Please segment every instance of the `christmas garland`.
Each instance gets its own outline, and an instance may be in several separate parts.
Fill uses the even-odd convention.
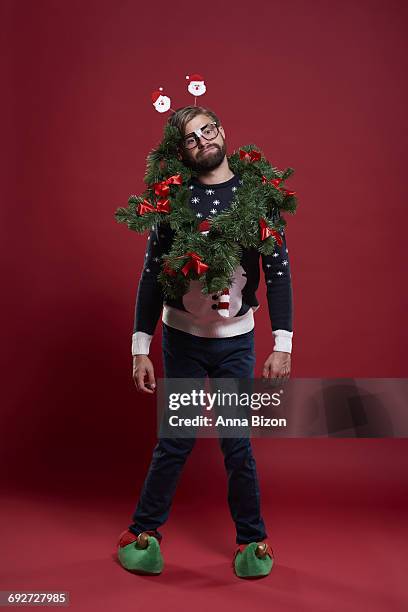
[[[295,172],[291,167],[280,171],[269,163],[255,145],[246,145],[226,158],[233,173],[240,176],[241,182],[228,209],[211,218],[200,222],[189,204],[191,193],[187,182],[197,174],[185,166],[177,157],[180,138],[178,130],[166,124],[162,143],[147,156],[147,167],[144,179],[147,188],[141,196],[131,195],[127,207],[119,207],[115,213],[116,222],[127,224],[130,229],[142,233],[160,224],[168,224],[175,234],[169,253],[164,255],[158,279],[167,298],[174,299],[180,297],[188,291],[190,280],[200,280],[202,294],[211,294],[231,287],[233,272],[240,262],[243,248],[255,248],[263,255],[272,255],[276,244],[282,245],[281,232],[287,223],[280,215],[280,210],[294,214],[297,206],[296,192],[285,189],[282,183]]]

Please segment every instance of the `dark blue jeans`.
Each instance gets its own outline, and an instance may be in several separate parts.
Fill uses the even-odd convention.
[[[168,326],[163,323],[162,350],[165,378],[206,378],[253,378],[255,362],[254,341],[254,329],[244,334],[226,338],[207,338],[195,336]],[[154,531],[160,541],[163,536],[157,530],[168,518],[174,494],[185,463],[195,443],[195,438],[160,438],[153,451],[153,455],[129,529],[138,535],[142,531]],[[228,479],[228,501],[230,512],[236,528],[236,544],[244,544],[265,539],[267,535],[260,511],[260,495],[255,462],[249,437],[237,438],[219,437],[219,443],[224,456],[224,462]]]

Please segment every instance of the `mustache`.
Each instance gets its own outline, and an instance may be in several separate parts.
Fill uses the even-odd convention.
[[[220,151],[220,146],[216,144],[211,144],[213,145],[209,145],[204,148],[200,150],[200,153],[202,153],[208,150],[209,149],[214,148],[218,148]]]

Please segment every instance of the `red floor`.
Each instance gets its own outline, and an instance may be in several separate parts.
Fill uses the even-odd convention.
[[[314,505],[312,500],[301,508],[274,506],[273,511],[273,531],[269,528],[270,541],[276,554],[276,564],[268,578],[255,581],[243,581],[233,575],[231,565],[234,542],[231,521],[224,505],[212,514],[201,515],[199,507],[191,502],[188,515],[181,499],[175,501],[170,520],[162,530],[165,567],[162,575],[153,577],[136,576],[125,571],[117,564],[114,550],[117,537],[126,526],[133,499],[107,503],[104,499],[68,499],[14,494],[1,498],[1,561],[0,590],[69,590],[72,610],[115,610],[122,611],[175,609],[180,610],[248,610],[351,612],[389,612],[406,610],[408,606],[406,578],[408,538],[406,517],[388,509],[383,499],[379,508],[324,506]],[[268,508],[263,515],[268,518]]]

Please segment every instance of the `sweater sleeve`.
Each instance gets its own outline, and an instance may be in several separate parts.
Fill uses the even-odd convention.
[[[148,355],[153,335],[162,311],[164,297],[162,289],[157,277],[161,268],[161,257],[164,247],[164,235],[159,227],[155,224],[152,228],[147,239],[143,267],[138,286],[134,314],[134,325],[132,339],[132,355],[143,354]]]
[[[264,272],[269,313],[272,329],[272,333],[275,340],[274,351],[292,352],[292,346],[293,328],[292,324],[293,312],[293,302],[292,285],[290,267],[285,231],[281,229],[280,234],[282,237],[282,246],[276,245],[273,255],[261,255],[262,261],[262,267]]]

